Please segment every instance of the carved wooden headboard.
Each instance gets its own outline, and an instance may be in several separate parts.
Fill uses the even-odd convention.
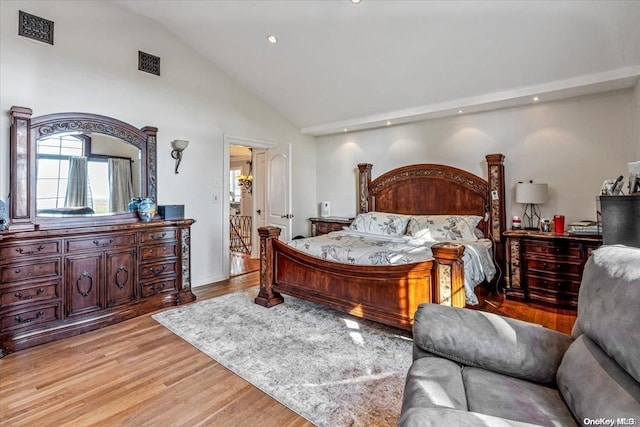
[[[375,179],[371,179],[372,164],[359,164],[358,209],[360,213],[375,211],[422,215],[433,214],[487,215],[488,221],[481,222],[478,227],[497,244],[497,253],[502,253],[502,234],[505,230],[504,165],[504,156],[500,154],[491,154],[486,156],[488,171],[486,180],[466,171],[451,166],[435,164],[419,164],[404,166],[387,172]]]

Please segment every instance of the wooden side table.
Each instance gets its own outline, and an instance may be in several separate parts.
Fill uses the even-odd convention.
[[[311,235],[316,236],[326,234],[333,231],[338,231],[343,229],[343,227],[348,226],[353,222],[353,218],[336,217],[313,217],[315,218],[308,218],[311,223]]]
[[[504,233],[507,239],[506,246],[507,270],[505,275],[506,283],[505,296],[509,297],[561,307],[576,308],[581,279],[584,266],[592,251],[602,244],[602,238],[598,235],[572,235],[567,233],[557,234],[550,232],[528,231],[518,231],[512,230]]]

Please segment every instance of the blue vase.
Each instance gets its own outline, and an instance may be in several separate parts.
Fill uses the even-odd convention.
[[[156,203],[150,198],[142,198],[137,208],[138,215],[141,220],[145,222],[151,221],[154,217],[156,213],[157,207]]]
[[[130,212],[137,212],[138,210],[138,206],[142,199],[138,197],[133,197],[128,205],[128,207]]]

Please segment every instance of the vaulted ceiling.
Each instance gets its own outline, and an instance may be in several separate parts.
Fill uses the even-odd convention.
[[[357,5],[348,0],[265,0],[251,1],[201,0],[163,1],[115,0],[120,4],[159,23],[305,132],[316,135],[385,125],[529,103],[535,95],[542,101],[634,86],[640,77],[640,1],[477,1],[363,0]],[[277,44],[268,43],[268,35],[277,36]]]

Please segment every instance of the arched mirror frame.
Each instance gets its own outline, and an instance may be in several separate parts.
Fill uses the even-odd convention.
[[[156,200],[157,191],[156,142],[157,128],[148,126],[140,129],[114,118],[90,113],[56,113],[32,118],[32,112],[30,108],[13,106],[10,111],[11,119],[10,142],[10,186],[9,223],[8,227],[10,231],[27,231],[36,229],[59,228],[73,226],[92,226],[105,224],[134,222],[139,220],[134,213],[119,213],[97,216],[92,215],[67,217],[37,217],[36,212],[37,140],[41,137],[76,131],[104,134],[121,140],[138,148],[141,152],[140,166],[141,172],[141,197],[149,197]]]

